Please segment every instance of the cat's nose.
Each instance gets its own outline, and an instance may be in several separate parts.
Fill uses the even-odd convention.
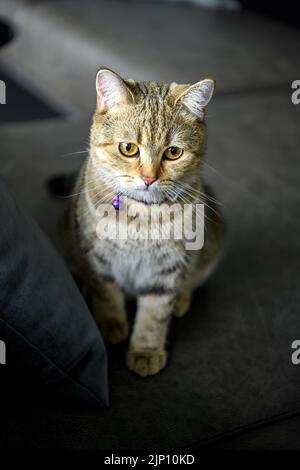
[[[142,177],[143,180],[146,186],[149,186],[155,182],[157,178],[155,177]]]

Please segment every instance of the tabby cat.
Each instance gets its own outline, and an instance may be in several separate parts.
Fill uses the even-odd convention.
[[[125,305],[127,294],[137,298],[137,311],[126,359],[128,368],[143,377],[155,374],[165,367],[167,361],[166,338],[172,314],[181,318],[189,309],[193,290],[202,283],[212,270],[218,258],[223,238],[223,222],[215,206],[214,196],[202,181],[202,171],[205,148],[206,127],[204,118],[205,108],[214,92],[214,80],[208,79],[190,85],[141,82],[124,79],[109,69],[103,68],[98,71],[96,79],[97,105],[91,129],[89,155],[83,165],[77,180],[68,218],[68,233],[72,259],[77,273],[85,282],[92,293],[92,310],[103,336],[108,342],[117,343],[126,339],[130,330]],[[127,207],[136,204],[142,214],[152,206],[166,208],[175,201],[179,204],[205,203],[205,241],[202,250],[187,250],[182,240],[168,239],[154,240],[139,238],[118,239],[102,238],[97,235],[98,205],[105,203],[113,204],[118,217],[126,200]]]

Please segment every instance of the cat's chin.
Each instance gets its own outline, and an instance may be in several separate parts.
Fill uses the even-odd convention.
[[[139,189],[132,189],[128,190],[128,188],[123,194],[127,196],[127,197],[136,201],[145,203],[146,204],[160,204],[167,201],[170,201],[170,198],[165,194],[164,193],[157,190],[152,191],[151,189],[147,190]]]

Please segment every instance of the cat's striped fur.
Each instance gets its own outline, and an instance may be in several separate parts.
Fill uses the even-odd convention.
[[[125,309],[125,295],[137,296],[137,314],[130,339],[127,360],[128,367],[142,376],[154,374],[164,367],[167,361],[166,342],[167,333],[172,313],[180,317],[188,311],[192,292],[208,275],[217,261],[223,237],[223,223],[216,209],[211,192],[204,186],[201,174],[205,145],[205,135],[203,85],[197,96],[197,90],[186,85],[147,83],[124,81],[110,70],[102,69],[97,75],[98,104],[91,130],[90,145],[90,154],[82,168],[75,188],[68,219],[68,238],[72,261],[76,266],[76,274],[80,276],[92,291],[93,313],[106,340],[116,343],[127,338],[129,334],[129,326]],[[117,193],[126,198],[128,205],[137,204],[142,212],[147,210],[150,203],[171,205],[172,199],[181,204],[189,202],[208,203],[206,210],[205,244],[201,251],[187,251],[182,240],[147,240],[139,239],[119,240],[99,239],[96,234],[97,216],[96,209],[100,203],[111,203]],[[118,146],[119,142],[136,142],[141,150],[139,157],[127,158],[119,155]],[[184,149],[185,155],[175,161],[167,162],[162,160],[162,150],[169,145],[175,145]],[[146,176],[158,178],[153,187],[143,188],[141,177]]]

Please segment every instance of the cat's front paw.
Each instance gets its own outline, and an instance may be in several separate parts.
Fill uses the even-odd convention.
[[[160,370],[164,368],[167,362],[167,354],[165,350],[156,350],[144,349],[134,350],[132,349],[127,352],[127,356],[126,360],[128,368],[132,371],[143,377],[150,375],[156,375]]]
[[[129,332],[129,324],[127,320],[119,319],[111,317],[113,318],[104,318],[99,321],[99,327],[103,337],[105,341],[110,343],[115,344],[127,339]]]

